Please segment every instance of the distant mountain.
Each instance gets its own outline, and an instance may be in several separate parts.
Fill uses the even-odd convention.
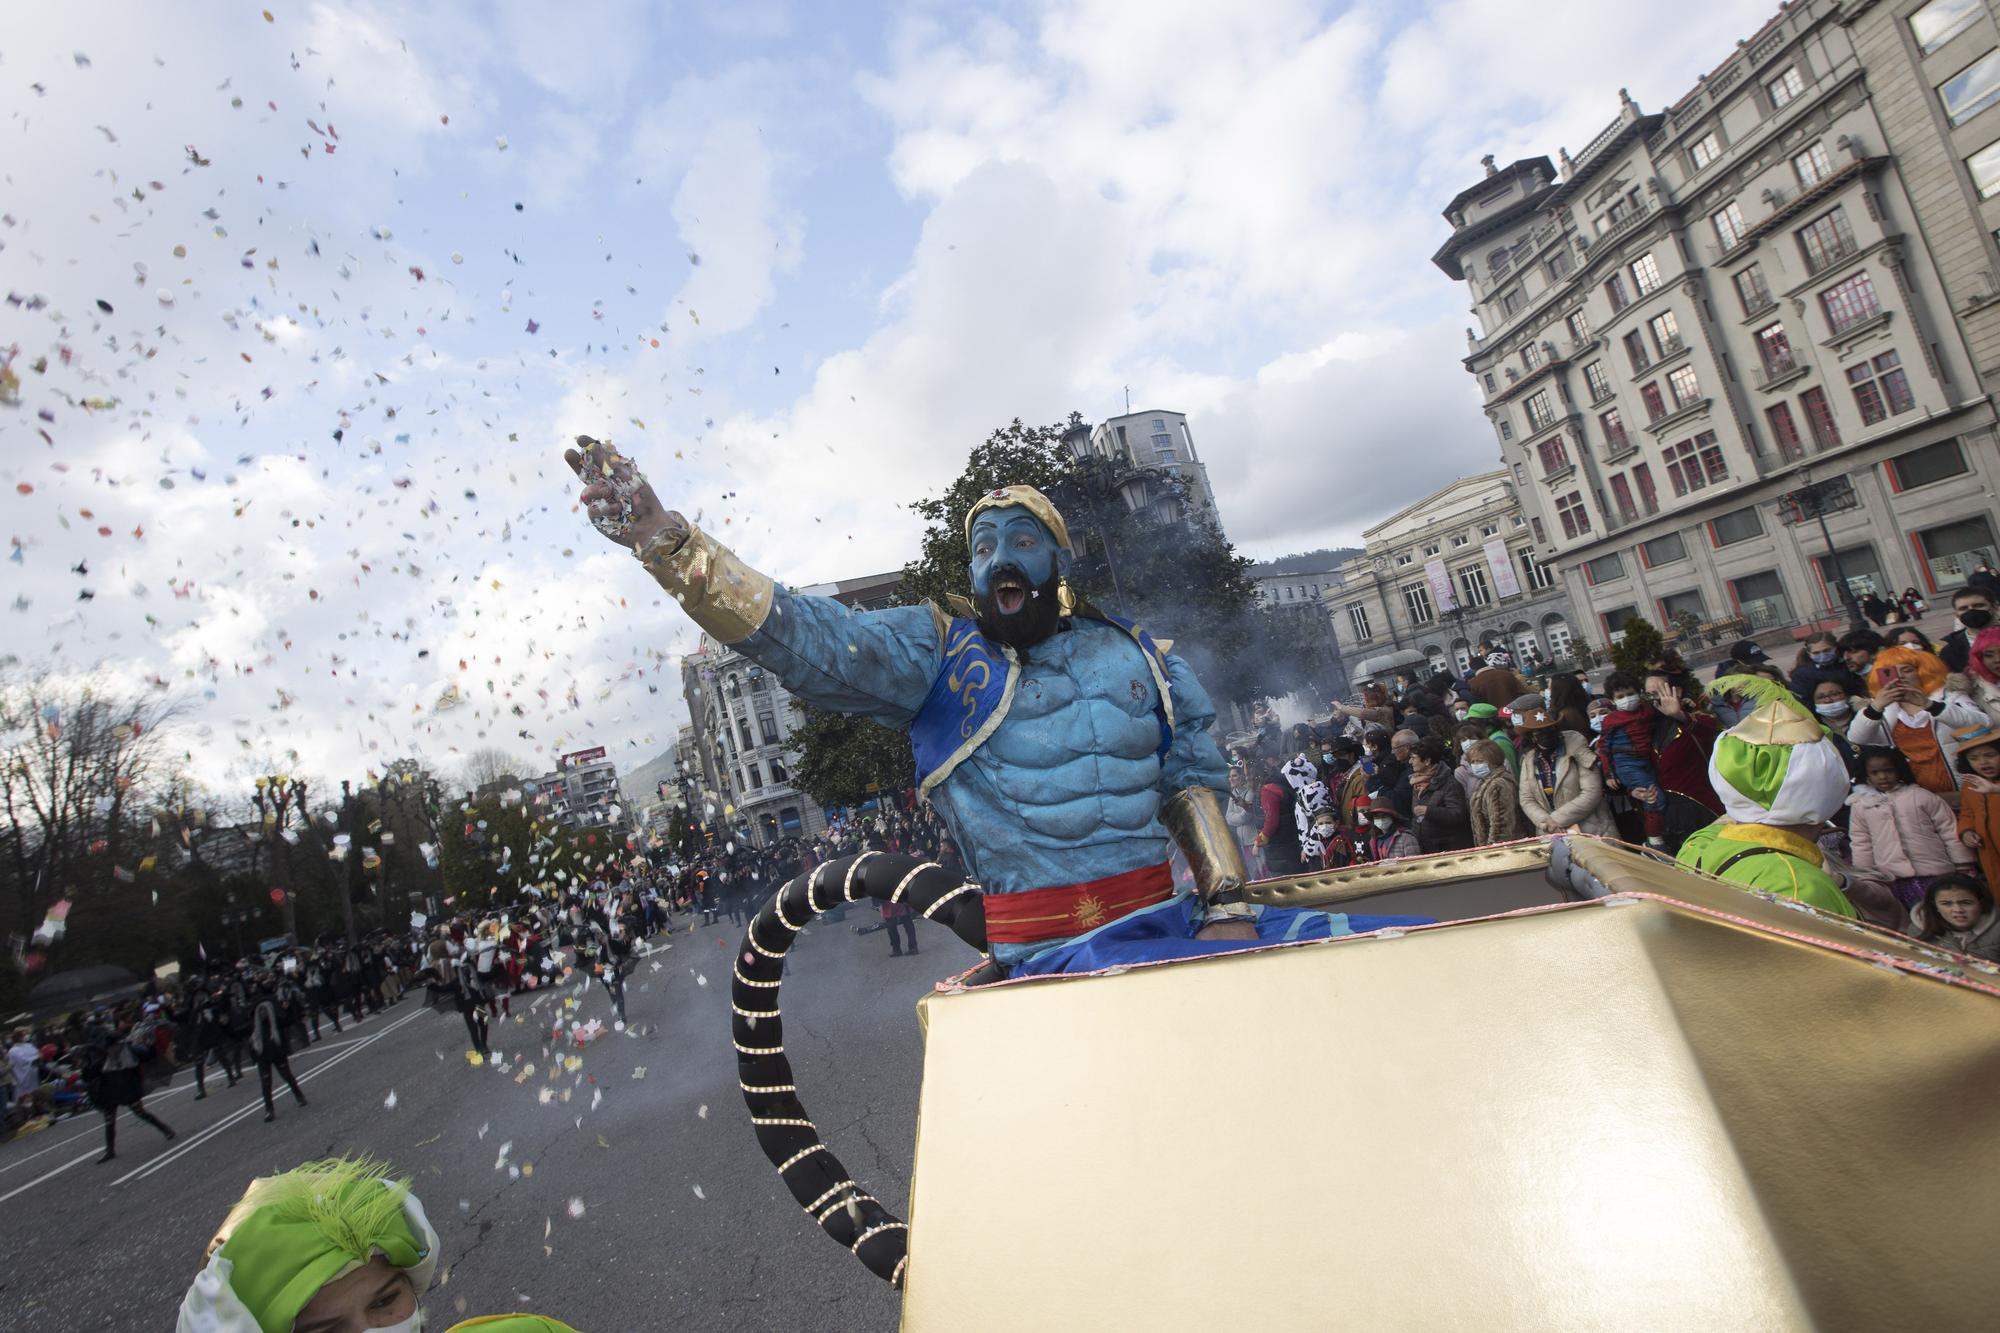
[[[1249,570],[1251,577],[1263,577],[1282,574],[1322,572],[1337,569],[1348,560],[1361,556],[1365,553],[1361,548],[1328,548],[1283,556],[1271,560],[1254,563]]]

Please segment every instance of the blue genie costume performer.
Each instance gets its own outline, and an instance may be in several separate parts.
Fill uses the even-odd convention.
[[[598,530],[626,547],[704,630],[776,675],[790,692],[819,708],[864,715],[910,735],[921,790],[947,824],[984,895],[986,932],[994,960],[1014,975],[1088,970],[1117,964],[1222,952],[1260,943],[1321,938],[1421,920],[1265,908],[1241,900],[1247,871],[1223,817],[1227,767],[1210,733],[1215,708],[1187,664],[1139,626],[1074,599],[1066,581],[1073,554],[1065,521],[1046,497],[1030,486],[1008,486],[985,494],[966,516],[973,602],[951,615],[929,604],[858,613],[831,599],[790,593],[659,501],[633,463],[607,444],[582,436],[566,458],[585,484],[581,499]],[[1198,892],[1177,896],[1168,863],[1170,838],[1186,855]]]

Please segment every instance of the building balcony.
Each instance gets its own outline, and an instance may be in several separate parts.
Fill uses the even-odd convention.
[[[1664,413],[1648,423],[1644,429],[1656,436],[1694,418],[1705,415],[1712,403],[1712,398],[1702,397]]]
[[[1636,452],[1638,447],[1626,431],[1622,430],[1607,433],[1604,444],[1603,462],[1616,463]]]
[[[1586,239],[1586,254],[1596,253],[1601,247],[1610,245],[1639,228],[1653,217],[1655,211],[1650,201],[1643,197],[1632,211],[1608,227],[1603,233]]]
[[[1576,473],[1576,466],[1574,461],[1567,460],[1554,467],[1545,467],[1541,480],[1547,485],[1553,486],[1569,479]]]
[[[1811,366],[1790,352],[1766,358],[1763,365],[1755,369],[1753,373],[1756,386],[1760,391],[1772,391],[1799,379],[1809,373]]]

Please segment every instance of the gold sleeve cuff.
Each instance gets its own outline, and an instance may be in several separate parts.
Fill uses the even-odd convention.
[[[1241,853],[1229,828],[1215,790],[1205,787],[1191,787],[1178,792],[1163,805],[1161,819],[1173,840],[1187,858],[1199,895],[1208,899],[1218,893],[1242,888],[1249,878]]]
[[[758,631],[770,611],[774,589],[773,580],[748,566],[739,556],[697,528],[690,526],[685,539],[676,548],[668,549],[671,531],[664,532],[634,554],[659,584],[676,599],[694,622],[724,644],[736,644]]]

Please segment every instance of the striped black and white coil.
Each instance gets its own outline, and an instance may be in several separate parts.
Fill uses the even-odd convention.
[[[983,901],[978,887],[918,858],[877,852],[827,862],[785,884],[753,918],[735,960],[732,981],[732,1038],[738,1058],[739,1080],[760,1147],[777,1169],[792,1195],[830,1237],[851,1251],[876,1275],[900,1288],[907,1263],[908,1228],[857,1182],[824,1140],[801,1101],[785,1051],[779,1001],[784,957],[801,930],[821,913],[843,903],[866,900],[903,905],[924,918],[945,926],[973,948],[986,949]]]

